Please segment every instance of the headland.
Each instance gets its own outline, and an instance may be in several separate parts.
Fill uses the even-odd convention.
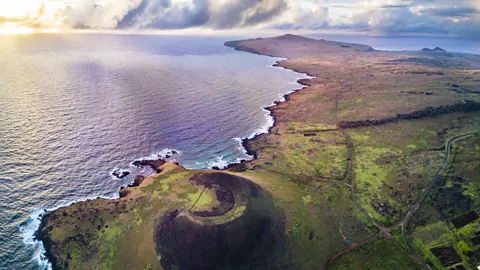
[[[377,51],[368,46],[287,35],[281,37],[228,42],[224,45],[243,51],[285,58],[276,65],[315,77],[301,82],[306,88],[286,96],[285,101],[268,108],[276,122],[268,132],[242,143],[255,160],[233,164],[226,171],[188,170],[175,163],[160,161],[146,162],[144,166],[154,166],[158,174],[143,178],[120,192],[120,198],[115,200],[100,199],[77,203],[45,215],[37,235],[46,247],[47,255],[55,269],[281,269],[365,269],[372,265],[377,269],[420,269],[427,267],[434,269],[474,269],[480,262],[478,241],[480,200],[479,192],[480,154],[480,56],[448,52],[439,48],[416,51],[395,52]]]

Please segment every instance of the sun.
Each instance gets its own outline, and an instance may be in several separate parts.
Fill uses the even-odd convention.
[[[3,23],[5,24],[0,25],[0,35],[22,35],[31,34],[35,32],[35,30],[29,27],[17,26],[17,23],[9,22]]]
[[[11,34],[30,34],[36,31],[31,28],[25,26],[21,22],[37,18],[41,13],[46,2],[46,0],[0,0],[0,35]]]

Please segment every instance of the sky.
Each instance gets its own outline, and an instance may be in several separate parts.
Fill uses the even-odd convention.
[[[454,36],[463,37],[480,37],[480,0],[363,0],[359,1],[345,0],[336,1],[330,0],[158,0],[0,0],[0,33],[29,33],[37,31],[49,31],[56,32],[86,30],[93,31],[109,31],[128,32],[147,31],[210,32],[247,31],[245,32],[273,30],[288,32],[299,32],[303,31],[339,33],[348,32],[387,36],[404,35]]]

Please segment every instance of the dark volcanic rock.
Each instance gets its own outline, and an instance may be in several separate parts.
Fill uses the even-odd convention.
[[[122,179],[128,176],[129,174],[130,176],[130,172],[126,171],[116,170],[111,174],[114,176],[119,179]]]
[[[436,194],[433,201],[433,205],[443,217],[447,219],[451,219],[469,211],[472,207],[472,201],[470,197],[464,194],[465,190],[462,183],[468,180],[458,177],[448,177],[450,178],[443,177],[440,183],[442,184]],[[451,185],[445,185],[449,179],[452,183]]]
[[[121,189],[119,193],[119,197],[122,198],[126,197],[127,195],[128,197],[128,193],[129,195],[131,191],[127,189]]]
[[[410,71],[406,72],[407,74],[422,75],[432,76],[437,75],[439,76],[446,75],[442,72],[434,71]]]
[[[190,180],[196,184],[211,187],[215,186],[216,196],[221,205],[212,211],[189,213],[177,209],[155,219],[154,236],[157,252],[161,258],[161,264],[164,269],[193,269],[197,270],[208,269],[291,269],[291,255],[287,248],[287,238],[285,234],[285,218],[282,212],[275,208],[273,201],[259,186],[245,179],[228,174],[218,172],[214,173],[198,174]]]
[[[140,186],[140,185],[143,181],[145,178],[145,177],[141,175],[137,175],[139,176],[136,176],[133,183],[128,186],[131,187],[136,187]]]
[[[458,263],[462,262],[462,260],[458,253],[457,253],[453,247],[441,247],[437,248],[433,248],[430,250],[439,260],[442,264],[442,265],[447,267],[448,266]]]
[[[478,236],[472,239],[471,240],[473,245],[475,246],[479,246],[480,244],[480,236]]]
[[[245,160],[241,160],[241,162],[237,164],[229,164],[226,169],[233,172],[242,172],[247,170],[248,168],[248,162]]]
[[[398,114],[394,117],[385,118],[381,119],[371,119],[355,121],[343,121],[339,123],[339,128],[354,128],[364,126],[368,126],[381,125],[401,120],[405,120],[416,119],[427,117],[433,117],[439,115],[457,112],[471,112],[480,110],[480,102],[465,100],[464,102],[460,102],[455,104],[436,107],[428,107],[424,109],[405,114]]]
[[[468,224],[478,219],[479,217],[478,213],[473,211],[459,217],[452,219],[451,222],[457,229],[467,225]]]
[[[372,201],[371,205],[379,214],[387,218],[393,218],[398,214],[398,210],[391,206],[389,202],[382,202],[375,200],[376,201]]]
[[[43,243],[45,247],[46,256],[47,256],[51,264],[53,269],[68,269],[68,263],[57,260],[59,254],[57,254],[55,249],[53,248],[54,244],[53,240],[49,237],[49,233],[53,230],[52,226],[45,227],[48,217],[53,213],[47,213],[41,218],[41,223],[39,229],[35,233],[34,237]]]
[[[132,164],[133,165],[137,167],[143,167],[141,168],[148,166],[160,173],[161,171],[160,167],[164,165],[166,162],[164,159],[160,158],[161,159],[153,160],[146,160],[146,159],[134,161]]]

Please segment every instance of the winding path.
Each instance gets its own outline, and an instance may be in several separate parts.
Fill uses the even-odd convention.
[[[361,206],[356,197],[355,190],[355,185],[353,173],[354,161],[354,148],[353,141],[344,128],[339,127],[338,114],[338,105],[341,94],[352,90],[350,85],[348,90],[342,91],[336,94],[334,105],[334,112],[335,124],[345,138],[347,144],[349,149],[349,162],[345,178],[345,182],[351,190],[353,200],[363,213],[366,214],[375,227],[379,229],[378,233],[358,243],[351,243],[348,248],[331,256],[327,262],[325,269],[328,270],[335,259],[345,254],[358,247],[369,243],[377,239],[382,236],[394,242],[397,246],[402,247],[390,234],[396,228],[401,227],[403,239],[410,252],[410,256],[421,263],[426,269],[431,269],[415,252],[409,243],[406,234],[406,227],[411,217],[418,209],[429,193],[439,177],[440,174],[444,169],[448,163],[450,156],[453,143],[460,140],[476,135],[480,134],[480,131],[455,136],[447,141],[445,148],[446,154],[442,166],[437,171],[421,196],[414,206],[400,222],[388,228],[382,226]],[[340,85],[344,86],[344,82],[340,82]],[[348,180],[350,180],[351,184],[348,184]]]
[[[454,142],[465,139],[472,136],[480,134],[480,131],[470,133],[456,136],[452,138],[447,142],[445,151],[446,153],[444,161],[441,167],[437,171],[430,182],[427,188],[415,205],[414,207],[399,224],[397,224],[394,228],[401,226],[403,239],[410,251],[416,258],[420,259],[413,249],[408,241],[406,234],[406,228],[411,217],[418,209],[438,179],[440,174],[444,169],[448,163],[450,156],[451,150]],[[431,268],[422,261],[421,262],[427,269]]]
[[[363,241],[350,243],[347,248],[335,254],[329,258],[324,269],[328,270],[336,259],[354,249],[372,242],[382,237],[393,242],[397,246],[407,253],[415,260],[422,264],[425,268],[430,270],[430,268],[415,252],[408,241],[406,233],[406,228],[410,219],[418,209],[430,192],[442,172],[447,165],[450,158],[452,147],[454,142],[476,135],[480,135],[480,131],[473,132],[456,136],[448,140],[445,146],[445,157],[441,167],[439,168],[414,206],[406,215],[402,220],[390,227],[386,228],[379,224],[367,210],[358,202],[355,191],[355,178],[353,174],[354,162],[354,145],[351,138],[345,129],[339,126],[338,113],[338,106],[341,95],[352,90],[352,86],[348,86],[348,88],[336,94],[334,102],[334,115],[336,130],[340,131],[345,139],[349,154],[349,160],[345,176],[343,180],[292,174],[270,170],[260,169],[268,172],[297,177],[305,177],[315,181],[341,183],[349,188],[351,191],[352,198],[355,204],[369,219],[375,227],[379,230],[376,234],[371,236]],[[403,240],[406,245],[408,250],[392,237],[391,232],[401,226]],[[348,80],[338,83],[343,87]],[[347,238],[342,234],[345,240]]]

